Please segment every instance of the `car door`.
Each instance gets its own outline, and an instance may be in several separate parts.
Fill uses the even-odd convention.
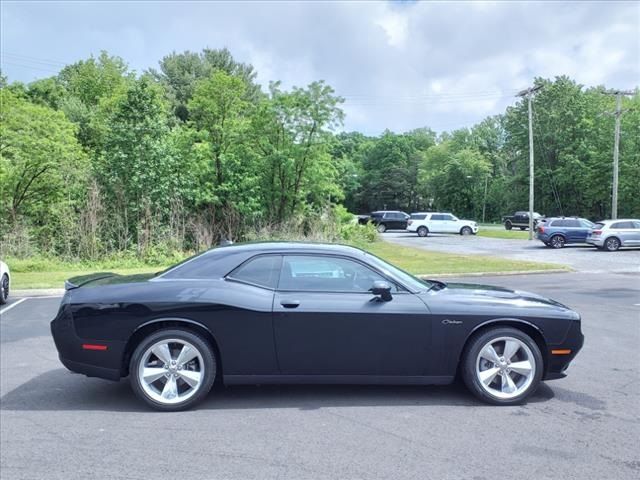
[[[435,233],[443,233],[444,224],[443,215],[439,214],[433,214],[430,219],[429,228],[430,232]]]
[[[636,246],[640,246],[640,221],[634,221],[632,222],[633,226],[633,231],[631,235],[631,239],[630,242],[634,242],[632,244]]]
[[[375,280],[387,281],[381,274],[353,259],[327,255],[284,255],[279,285],[274,298],[274,334],[280,370],[283,375],[342,376],[377,375],[381,376],[422,375],[427,370],[431,329],[427,307],[418,297],[394,285],[391,301],[382,301],[367,291]]]
[[[458,233],[459,230],[458,225],[459,222],[457,218],[449,214],[444,214],[443,217],[443,231],[447,233]]]

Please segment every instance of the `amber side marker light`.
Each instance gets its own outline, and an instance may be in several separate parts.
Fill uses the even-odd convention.
[[[106,345],[92,344],[83,344],[82,347],[85,350],[104,351],[106,351],[108,347]]]
[[[566,355],[571,354],[571,349],[552,349],[551,352],[554,355]]]

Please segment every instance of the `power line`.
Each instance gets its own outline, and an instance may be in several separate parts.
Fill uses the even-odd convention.
[[[13,53],[11,52],[2,51],[0,54],[2,56],[12,57],[20,61],[25,61],[29,62],[36,63],[48,64],[54,66],[65,66],[69,63],[50,59],[46,59],[39,57],[35,57],[27,55]]]

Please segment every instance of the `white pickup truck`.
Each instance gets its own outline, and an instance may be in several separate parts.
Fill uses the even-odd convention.
[[[425,237],[430,233],[454,233],[462,235],[469,235],[478,233],[478,227],[477,223],[469,220],[463,220],[459,219],[450,213],[440,212],[419,212],[411,214],[408,223],[407,230],[411,232],[415,232],[421,237]]]

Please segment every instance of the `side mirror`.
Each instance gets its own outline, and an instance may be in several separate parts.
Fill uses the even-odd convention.
[[[375,281],[372,287],[368,290],[374,295],[379,296],[381,300],[386,302],[392,300],[391,289],[391,285],[384,281]]]

